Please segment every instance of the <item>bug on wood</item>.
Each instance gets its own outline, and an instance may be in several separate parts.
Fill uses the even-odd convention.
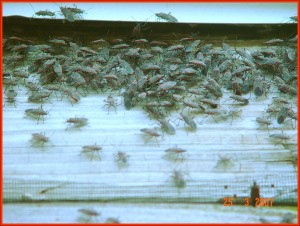
[[[201,102],[209,105],[213,108],[217,108],[219,104],[220,103],[212,99],[203,98],[198,100]]]
[[[42,107],[42,105],[40,108],[36,108],[28,109],[25,110],[26,115],[33,119],[37,119],[37,121],[38,119],[37,124],[40,118],[41,116],[43,120],[44,123],[44,116],[48,114],[49,113],[45,111]]]
[[[166,120],[164,119],[157,119],[161,126],[162,131],[166,132],[167,134],[174,135],[176,132],[175,128]]]
[[[143,132],[143,134],[149,137],[146,141],[145,143],[149,143],[147,142],[152,138],[153,138],[157,141],[156,142],[158,145],[159,147],[159,144],[157,140],[157,137],[159,137],[162,135],[160,134],[155,130],[157,129],[155,129],[144,128],[139,131]]]
[[[273,134],[269,135],[270,139],[272,139],[278,141],[286,142],[291,139],[291,137],[282,133],[281,134],[279,133],[275,134]]]
[[[22,55],[26,55],[28,53],[27,49],[28,50],[29,45],[25,44],[22,44],[18,45],[13,47],[12,46],[10,50],[13,52],[14,52],[18,53]]]
[[[78,220],[81,223],[96,223],[98,221],[97,218],[99,216],[101,216],[101,213],[96,211],[92,209],[91,209],[82,208],[78,210],[82,215],[78,217],[77,221]]]
[[[15,54],[17,55],[4,56],[3,60],[4,64],[8,67],[10,67],[14,69],[17,65],[22,63],[24,62],[23,60],[25,59],[26,55],[19,55]]]
[[[36,11],[35,15],[40,16],[47,16],[54,17],[55,15],[55,13],[48,10],[41,10],[37,12]]]
[[[233,166],[234,168],[235,162],[232,158],[219,155],[218,155],[219,157],[215,167],[214,168],[214,169],[219,171],[222,170],[220,171],[225,171],[231,169]]]
[[[31,141],[33,146],[37,146],[41,147],[40,146],[44,148],[44,144],[48,142],[49,140],[49,138],[45,136],[45,133],[34,133],[33,132]]]
[[[43,102],[44,99],[49,98],[49,97],[51,94],[52,93],[46,90],[41,90],[43,91],[40,91],[36,93],[31,94],[28,98],[28,102],[32,102],[39,103]]]
[[[49,84],[45,85],[42,87],[52,92],[55,91],[60,91],[60,85],[56,84]]]
[[[242,111],[241,109],[231,108],[227,110],[227,116],[230,117],[231,117],[232,121],[231,119],[231,124],[232,126],[233,118],[236,117],[240,116],[240,115]]]
[[[290,111],[290,109],[288,107],[284,106],[282,107],[281,108],[279,112],[278,111],[277,122],[278,124],[282,124],[285,120],[288,115],[288,111]]]
[[[170,14],[172,13],[167,14],[162,12],[154,14],[157,15],[155,16],[168,22],[170,22],[177,23],[178,21],[175,17]]]
[[[78,93],[68,88],[64,88],[60,90],[62,91],[61,92],[69,97],[69,101],[70,100],[72,105],[74,104],[71,102],[76,102],[76,103],[80,100],[80,96],[77,94]]]
[[[253,90],[254,88],[254,93],[256,97],[262,96],[262,95],[264,92],[266,97],[267,96],[267,92],[268,92],[270,88],[270,84],[265,81],[262,77],[258,76],[254,81],[253,86],[254,86]]]
[[[101,147],[95,143],[94,145],[87,145],[82,147],[82,149],[81,153],[83,153],[90,157],[92,161],[94,159],[94,155],[96,154],[98,155],[98,159],[101,160],[100,152],[102,149],[102,147]]]
[[[6,86],[10,87],[11,86],[16,86],[18,84],[16,79],[12,78],[4,78],[3,80],[3,84]]]
[[[273,123],[269,120],[265,118],[259,117],[257,117],[256,120],[260,125],[266,125],[269,133],[269,127],[267,127]]]
[[[110,47],[112,49],[125,49],[129,47],[129,45],[124,43],[120,43],[122,44],[117,44]]]
[[[108,85],[112,87],[113,89],[117,89],[120,85],[118,81],[118,77],[117,76],[113,74],[108,74],[110,75],[104,75],[103,77],[106,81]]]
[[[124,105],[126,109],[126,110],[130,110],[133,106],[134,108],[135,103],[134,103],[133,99],[135,95],[135,91],[132,89],[128,89],[124,92],[123,96],[124,100]]]
[[[186,113],[182,112],[181,111],[180,115],[184,121],[190,128],[190,129],[194,131],[195,130],[197,129],[197,125],[193,118]]]
[[[105,222],[106,223],[116,224],[120,224],[121,223],[119,219],[118,218],[110,217],[106,219]]]
[[[193,109],[202,110],[200,111],[205,111],[205,108],[198,103],[193,102],[185,100],[183,100],[183,104],[188,107]]]
[[[68,10],[75,14],[80,14],[78,15],[85,13],[85,11],[79,8],[77,8],[77,7],[74,3],[74,7],[66,7]]]
[[[84,126],[87,125],[88,119],[83,117],[73,117],[75,118],[70,118],[65,121],[70,124],[68,125],[67,130],[69,126],[71,124],[73,124],[74,128],[79,128]]]
[[[273,97],[273,103],[278,104],[283,104],[290,105],[290,102],[286,99],[282,97]]]
[[[151,63],[147,63],[142,65],[141,66],[142,71],[148,72],[149,71],[158,71],[162,68],[159,66]]]
[[[284,42],[282,39],[272,39],[264,43],[267,45],[276,45],[280,44]]]
[[[51,12],[50,10],[41,10],[36,12],[31,4],[30,4],[32,8],[35,13],[35,15],[44,17],[47,16],[51,17],[55,17],[56,13],[55,15],[55,12]]]
[[[195,60],[190,60],[189,63],[196,67],[206,68],[206,65],[204,61],[202,61],[194,59]]]
[[[66,7],[60,7],[61,13],[67,21],[72,22],[74,22],[77,18],[78,20],[78,16]]]
[[[61,46],[59,47],[66,46],[67,45],[66,41],[59,39],[52,39],[47,42],[49,42],[56,46]]]
[[[14,105],[15,106],[16,106],[15,103],[16,100],[15,99],[17,95],[17,92],[15,90],[11,89],[9,89],[9,90],[5,92],[5,100],[9,103],[13,103]]]
[[[285,84],[280,84],[279,83],[278,88],[281,93],[287,94],[287,93],[293,96],[296,96],[297,94],[297,89],[289,85]]]
[[[172,89],[175,85],[176,87],[177,82],[173,81],[167,81],[169,82],[165,82],[161,83],[158,87],[158,91],[160,92],[165,91]]]
[[[39,194],[42,194],[40,195],[45,194],[48,192],[62,187],[66,185],[68,183],[64,183],[56,186],[48,187],[40,191]]]
[[[144,108],[144,110],[148,113],[150,118],[161,119],[161,118],[165,118],[166,116],[160,108],[157,108],[145,105]]]
[[[182,95],[176,94],[172,94],[172,98],[173,100],[178,102],[182,102],[184,97]]]
[[[288,117],[293,120],[297,121],[298,120],[298,116],[297,112],[295,112],[291,109],[290,108],[287,114]],[[292,124],[293,129],[294,127],[294,125]],[[296,125],[296,122],[295,123]]]
[[[233,95],[229,96],[229,98],[239,102],[241,105],[248,105],[249,101],[248,99],[241,96],[236,95]]]
[[[166,153],[164,157],[165,158],[170,161],[174,161],[175,162],[180,161],[184,161],[185,159],[185,158],[183,154],[187,151],[186,150],[181,148],[173,147],[174,148],[169,148],[165,150],[165,154]]]
[[[150,45],[153,45],[151,46],[155,45],[164,47],[168,46],[168,43],[166,42],[154,40],[155,41],[150,42]]]
[[[18,70],[13,72],[13,76],[20,78],[23,78],[25,83],[25,79],[29,77],[29,73],[25,70]]]
[[[116,113],[116,107],[119,105],[117,101],[117,98],[115,98],[110,95],[104,100],[105,104],[104,106],[107,108],[109,114],[109,110],[112,106],[113,107]]]
[[[277,106],[267,105],[269,106],[265,109],[266,113],[268,113],[270,117],[274,115],[272,114],[275,114],[279,112],[279,108]]]
[[[225,120],[227,115],[228,114],[226,110],[220,109],[206,109],[204,112],[206,115],[201,122],[202,123],[205,118],[209,116],[213,116],[212,117],[217,124],[216,118],[215,120],[214,116],[219,116],[224,118]]]
[[[185,180],[183,172],[178,170],[174,170],[171,175],[172,182],[174,186],[178,189],[178,192],[180,189],[184,189],[186,186],[186,180]]]
[[[136,23],[136,24],[133,29],[132,32],[132,37],[135,38],[141,38],[142,34],[142,27],[145,26],[146,22],[143,26],[142,23]]]
[[[34,42],[30,40],[28,40],[21,38],[13,36],[11,37],[10,38],[9,36],[8,41],[14,41],[24,43],[30,44],[34,44]]]
[[[72,72],[70,76],[72,79],[76,87],[77,90],[77,87],[82,86],[86,84],[86,80],[77,72]]]
[[[213,84],[207,83],[209,84],[204,85],[204,88],[212,94],[217,98],[219,98],[223,96],[223,94],[221,90],[222,89],[216,88],[218,87],[213,85]]]
[[[181,70],[181,73],[185,75],[197,75],[198,73],[198,71],[192,68],[185,68]]]
[[[124,152],[118,151],[118,152],[114,154],[115,161],[119,169],[125,168],[128,167],[129,163],[128,165],[128,158],[131,157]]]
[[[158,46],[153,46],[155,47],[151,47],[150,51],[151,49],[151,53],[162,54],[164,52],[163,48],[162,48]]]

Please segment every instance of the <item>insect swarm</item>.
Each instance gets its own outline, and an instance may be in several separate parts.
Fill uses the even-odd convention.
[[[233,153],[241,151],[235,146],[241,144],[245,151],[252,149],[249,156],[255,156],[252,152],[258,149],[259,144],[263,147],[261,151],[272,149],[273,145],[255,142],[255,130],[259,126],[258,122],[248,122],[260,116],[260,112],[272,97],[249,100],[248,106],[241,106],[236,100],[237,105],[232,106],[232,99],[225,103],[225,99],[236,92],[232,88],[232,81],[237,80],[237,90],[241,92],[243,97],[254,96],[254,79],[258,76],[257,72],[259,60],[253,56],[254,67],[240,55],[232,48],[230,53],[216,45],[220,40],[213,41],[213,45],[201,42],[198,46],[193,46],[190,39],[180,34],[173,34],[181,37],[177,40],[168,39],[169,43],[165,43],[154,41],[150,43],[141,38],[154,39],[150,34],[146,37],[135,37],[135,41],[129,40],[124,36],[114,37],[111,32],[107,37],[103,35],[90,37],[86,41],[86,47],[74,40],[68,41],[62,38],[52,37],[47,38],[46,43],[50,46],[17,46],[10,46],[15,50],[19,48],[31,50],[24,61],[32,61],[30,66],[34,64],[36,68],[25,81],[37,83],[32,90],[26,88],[24,92],[35,93],[39,90],[53,91],[64,99],[56,110],[74,112],[78,110],[87,112],[63,116],[61,123],[67,123],[63,129],[71,127],[79,128],[86,125],[93,124],[90,135],[97,135],[96,131],[106,134],[115,135],[117,139],[133,139],[126,142],[133,143],[142,151],[133,157],[127,148],[120,151],[114,149],[109,155],[105,147],[96,138],[82,144],[74,139],[87,134],[82,134],[89,127],[84,127],[84,131],[65,134],[71,139],[61,140],[55,145],[66,144],[69,149],[79,144],[75,154],[79,160],[84,160],[83,164],[87,166],[91,163],[110,166],[116,172],[116,176],[126,170],[135,171],[142,167],[143,163],[135,165],[133,160],[140,158],[147,155],[145,159],[153,164],[149,172],[145,170],[151,177],[141,188],[146,196],[153,191],[152,183],[164,173],[160,170],[155,171],[155,167],[172,165],[179,167],[172,173],[172,168],[164,175],[168,179],[167,188],[161,191],[173,191],[172,198],[178,189],[192,194],[197,188],[193,182],[191,185],[183,168],[179,168],[186,164],[195,172],[194,166],[200,170],[210,171],[222,180],[222,171],[228,171],[225,176],[238,168],[239,163],[234,160],[235,166],[231,168],[230,160],[233,156],[228,150],[231,146],[235,149]],[[153,125],[148,128],[157,127],[157,130],[153,129],[135,130],[139,123],[143,125],[138,129],[147,128],[147,116],[143,115],[139,116],[140,111],[148,112],[152,119],[148,125],[159,120],[172,120],[176,117],[184,119],[180,122],[180,128],[175,126],[174,121],[169,121],[176,130],[176,136],[166,135],[161,126]],[[282,65],[288,68],[291,77],[285,78],[279,70],[274,73],[276,77],[282,78],[283,82],[295,88],[293,81],[297,82],[297,77],[290,81],[296,72],[296,65],[292,65],[288,59],[278,55],[277,51],[275,57],[283,61]],[[199,163],[197,150],[208,152],[220,144],[224,146],[216,153],[222,153],[219,161],[216,155],[213,161]],[[99,114],[99,109],[103,112],[107,109],[111,111],[130,109],[123,117],[114,118],[113,126]],[[261,67],[262,80],[257,80],[257,94],[264,96],[263,87],[259,87],[260,83],[265,81],[270,82],[272,75],[265,69]],[[291,104],[295,98],[290,97],[288,90],[295,93],[291,87],[283,86],[279,88],[287,95],[287,99]],[[17,78],[11,83],[18,85],[23,79],[21,73],[19,77],[12,71],[8,77]],[[38,119],[45,118],[46,122],[52,124],[52,120],[48,122],[48,116],[44,116],[39,108],[37,113],[32,110],[31,114],[36,114]],[[229,120],[233,121],[241,108],[243,112],[242,117],[235,122],[233,127],[229,125]],[[284,96],[275,89],[276,83],[271,83],[272,95]],[[205,115],[209,116],[208,125],[197,125]],[[118,91],[123,94],[125,108],[117,105],[123,101],[119,100]],[[99,94],[91,90],[91,81],[99,82],[95,87]],[[113,185],[107,176],[100,176],[106,180],[102,182],[109,186]],[[88,96],[92,91],[92,99],[82,97],[81,90],[85,91]],[[83,22],[68,23],[68,27],[78,27]],[[40,193],[52,194],[57,191],[44,190]],[[114,43],[109,42],[112,38],[124,38]],[[135,189],[139,186],[138,181],[131,181]],[[70,14],[74,15],[74,9],[66,7]],[[136,23],[131,23],[129,30],[129,35]],[[79,102],[72,107],[68,102],[68,97],[72,103]],[[143,138],[151,140],[148,145],[144,143]],[[106,157],[112,161],[110,165],[105,163]],[[129,174],[125,178],[135,178],[135,174]],[[40,77],[52,77],[50,79],[41,81]],[[248,94],[243,88],[246,82],[248,87]],[[276,106],[279,112],[283,105],[280,103]],[[41,104],[34,106],[30,104],[28,108],[38,108]],[[187,129],[194,130],[193,134],[187,134]],[[286,152],[280,147],[273,151]],[[89,44],[91,40],[99,40],[92,45]],[[194,139],[200,133],[203,139]],[[34,120],[27,120],[29,124],[35,124]],[[159,26],[169,27],[169,22]],[[15,89],[18,93],[17,100],[21,99],[19,91]],[[271,118],[276,124],[277,112],[275,117]],[[167,142],[162,141],[163,135],[166,136]],[[165,200],[163,196],[169,194],[163,193],[160,200]],[[90,219],[90,215],[98,215],[89,213],[85,216]],[[157,139],[162,149],[156,146]],[[108,40],[104,46],[102,38]],[[96,102],[92,102],[98,98],[98,111]],[[237,107],[229,111],[227,107]],[[214,118],[219,124],[214,126]],[[53,124],[58,130],[61,126]],[[175,145],[176,139],[179,143],[177,148]],[[114,90],[109,97],[111,87]],[[226,117],[226,121],[222,122],[222,117]],[[91,179],[92,175],[82,179]],[[45,70],[38,70],[45,65]],[[272,153],[267,152],[268,156],[272,157]],[[265,130],[259,134],[267,134]],[[204,161],[207,155],[203,153]],[[201,140],[205,143],[198,145]],[[167,158],[161,159],[163,154]],[[62,109],[66,104],[68,108]],[[266,59],[267,55],[261,54]],[[143,176],[142,171],[138,176]],[[83,98],[80,104],[79,98]],[[142,30],[141,26],[136,28]],[[252,49],[247,52],[251,54]],[[7,90],[14,88],[7,87]],[[284,122],[284,127],[288,118]],[[118,181],[115,177],[113,181]],[[38,192],[46,187],[42,187]],[[181,194],[185,196],[191,194]],[[209,169],[205,168],[208,164]]]

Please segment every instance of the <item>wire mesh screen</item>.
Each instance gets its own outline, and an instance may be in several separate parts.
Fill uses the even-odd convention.
[[[260,188],[260,197],[265,198],[274,198],[274,205],[297,205],[297,175],[292,172],[280,172],[276,176],[267,174],[235,176],[229,179],[220,179],[215,181],[207,180],[195,181],[190,178],[186,178],[186,187],[176,187],[173,181],[168,181],[164,184],[150,185],[145,184],[141,185],[122,186],[112,185],[97,182],[93,183],[81,183],[50,181],[22,180],[4,179],[4,202],[33,201],[112,201],[135,202],[174,202],[197,203],[205,203],[224,202],[224,198],[234,198],[234,202],[238,204],[242,204],[245,198],[250,198],[251,186],[255,180]]]

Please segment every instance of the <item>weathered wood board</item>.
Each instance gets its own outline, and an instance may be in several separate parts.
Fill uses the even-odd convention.
[[[243,207],[230,209],[234,212],[231,220],[221,221],[227,213],[219,201],[226,197],[246,198],[250,196],[250,187],[255,180],[261,188],[261,197],[274,199],[274,205],[297,204],[297,122],[288,119],[282,124],[278,124],[274,118],[270,127],[260,126],[256,121],[256,117],[264,117],[265,110],[275,97],[283,95],[272,85],[269,93],[258,98],[252,92],[242,96],[249,99],[249,105],[241,106],[228,97],[233,94],[222,87],[223,97],[218,100],[222,109],[236,108],[242,110],[238,116],[232,117],[207,116],[199,111],[192,113],[198,127],[196,131],[189,130],[180,116],[183,106],[171,113],[167,120],[177,129],[174,135],[163,133],[156,121],[149,118],[140,105],[129,110],[125,110],[122,92],[99,92],[91,91],[76,104],[58,92],[53,92],[50,98],[39,104],[27,102],[28,92],[19,79],[19,83],[15,88],[18,94],[15,103],[8,103],[4,96],[9,87],[4,86],[3,95],[3,137],[4,221],[9,222],[75,222],[78,214],[77,210],[85,205],[90,207],[94,204],[84,204],[85,201],[119,202],[119,204],[101,204],[100,212],[106,208],[111,209],[115,217],[120,216],[122,222],[203,222],[259,222],[262,215],[252,208],[250,216],[237,217],[237,213],[244,212]],[[25,115],[25,109],[41,107],[49,113],[37,121]],[[88,119],[87,125],[80,128],[74,128],[65,121],[72,117],[84,117]],[[33,133],[44,133],[50,140],[44,144],[35,144],[31,141]],[[153,139],[144,135],[140,129],[154,127],[163,135]],[[146,211],[153,211],[161,204],[163,212],[156,213],[159,217],[153,219],[149,213],[135,217],[141,206]],[[101,146],[102,150],[94,154],[82,153],[82,146],[94,144]],[[128,164],[121,166],[116,160],[116,154],[121,151],[128,155]],[[181,214],[177,216],[189,215],[184,218],[165,218],[164,211],[171,211],[172,207]],[[182,173],[186,185],[180,188],[174,180],[174,171]],[[275,215],[267,220],[279,222],[285,210],[269,209]],[[64,212],[73,211],[69,217],[55,216],[51,214],[58,205]],[[137,202],[149,204],[132,204],[133,209],[127,218],[119,212],[127,208],[128,202]],[[169,155],[164,151],[169,148],[182,148],[187,152],[177,155]],[[277,141],[271,138],[270,134],[277,134],[282,132],[290,137],[285,141]],[[110,95],[116,98],[117,106],[108,109],[105,100]],[[288,97],[292,107],[295,112],[297,108],[297,97]],[[191,203],[218,203],[211,206],[209,211],[203,206]],[[196,217],[198,207],[203,209],[203,220]],[[190,203],[188,204],[177,204],[175,208],[167,203]],[[37,77],[33,74],[28,78],[34,81]],[[68,201],[80,201],[78,206]],[[18,217],[14,215],[17,210],[22,212]],[[273,76],[266,75],[270,82]],[[195,215],[190,221],[190,212]],[[216,211],[214,216],[212,209]],[[78,91],[85,92],[79,88]],[[59,204],[50,203],[54,201]]]

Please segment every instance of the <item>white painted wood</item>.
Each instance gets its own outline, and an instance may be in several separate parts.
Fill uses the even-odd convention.
[[[264,127],[260,127],[254,118],[263,116],[263,112],[274,96],[279,96],[278,92],[269,92],[268,97],[256,98],[247,94],[250,104],[246,106],[240,106],[228,99],[230,93],[224,90],[224,97],[220,100],[222,108],[239,107],[242,111],[240,117],[225,120],[219,117],[213,118],[200,113],[194,114],[198,127],[196,132],[188,131],[178,112],[173,112],[169,119],[176,128],[176,135],[163,134],[160,138],[148,140],[139,129],[157,127],[159,132],[159,125],[148,118],[140,106],[126,111],[118,93],[112,93],[120,105],[108,112],[104,105],[107,93],[89,93],[87,97],[82,97],[79,103],[71,104],[67,98],[60,100],[52,93],[51,99],[43,103],[43,108],[50,113],[37,121],[25,116],[25,109],[36,108],[42,104],[27,103],[27,90],[19,84],[16,106],[6,103],[3,109],[3,139],[4,201],[8,202],[4,207],[4,222],[71,222],[76,222],[78,208],[71,204],[59,203],[56,207],[62,208],[62,212],[74,211],[67,217],[63,217],[69,214],[56,216],[53,212],[54,204],[11,204],[10,201],[31,201],[46,200],[50,201],[81,200],[122,200],[119,207],[113,205],[106,211],[113,211],[115,217],[120,216],[121,222],[200,222],[197,210],[193,205],[176,205],[180,218],[175,213],[173,218],[166,218],[162,211],[155,220],[150,213],[160,205],[149,204],[143,208],[148,214],[138,215],[140,206],[135,204],[131,213],[121,215],[118,211],[124,211],[126,199],[150,199],[163,202],[167,200],[180,201],[185,200],[198,202],[206,198],[210,201],[216,201],[228,196],[248,197],[254,180],[261,186],[261,196],[266,197],[276,197],[275,202],[297,197],[296,169],[293,161],[296,155],[297,133],[295,122],[287,121],[280,126],[274,119],[274,125],[269,126],[269,131]],[[225,209],[216,206],[218,218],[205,218],[205,222],[235,222],[236,215],[229,218]],[[171,178],[173,170],[182,170],[187,186],[183,189],[176,189]],[[165,150],[172,147],[184,148],[186,152],[176,161],[168,161]],[[66,123],[67,118],[74,117],[87,117],[89,124],[79,129],[73,128]],[[83,145],[100,145],[103,150],[99,153],[101,160],[95,154],[94,159],[81,152]],[[120,169],[113,156],[119,151],[126,152],[130,157],[128,167]],[[44,132],[50,141],[43,145],[32,145],[30,134]],[[290,136],[290,140],[285,142],[273,141],[268,135],[282,132]],[[245,215],[238,218],[237,222],[258,222],[258,211],[251,216]],[[172,206],[165,204],[162,208],[166,215]],[[12,217],[15,210],[23,211],[19,218]],[[292,98],[293,108],[297,109],[296,98]],[[242,209],[232,209],[236,214],[246,210]],[[220,158],[229,158],[225,163],[221,163]],[[61,186],[45,192],[44,189]],[[202,213],[204,217],[208,210],[204,208]],[[278,216],[274,217],[274,223],[278,220]],[[80,202],[78,206],[86,205]],[[227,221],[222,221],[226,216]]]
[[[102,223],[111,217],[116,218],[122,223],[200,223],[238,223],[242,222],[253,223],[261,223],[260,219],[264,219],[272,223],[279,223],[282,219],[284,214],[289,213],[297,214],[297,208],[262,207],[257,208],[234,205],[232,206],[223,206],[223,204],[216,205],[208,204],[172,204],[172,205],[160,203],[156,204],[146,204],[110,203],[88,202],[56,202],[52,203],[29,203],[9,204],[5,204],[3,209],[4,211],[3,223],[46,223],[50,222],[55,223],[83,223],[83,219],[96,223]],[[101,216],[86,218],[78,210],[83,208],[90,209],[98,212]],[[296,219],[294,219],[293,223],[296,223]]]

